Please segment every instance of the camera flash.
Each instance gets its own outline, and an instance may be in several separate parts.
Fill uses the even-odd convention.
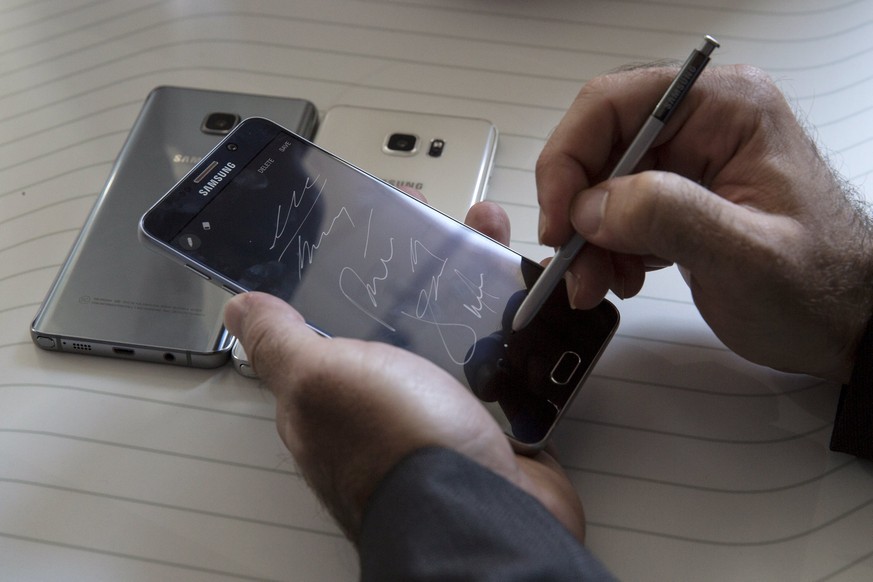
[[[442,155],[445,144],[444,140],[439,139],[432,140],[428,151],[428,155],[432,157],[439,157]]]

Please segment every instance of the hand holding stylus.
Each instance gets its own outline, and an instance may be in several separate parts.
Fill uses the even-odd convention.
[[[692,52],[631,143],[610,174],[611,179],[632,173],[660,133],[669,119],[688,93],[696,80],[709,62],[711,53],[719,46],[718,42],[710,36],[706,36],[701,46]],[[577,231],[568,242],[561,247],[531,289],[516,313],[512,325],[513,331],[517,331],[527,326],[551,294],[566,272],[570,264],[585,244],[585,240]]]
[[[541,243],[555,247],[577,233],[588,242],[570,266],[567,279],[571,304],[580,310],[595,306],[611,288],[622,299],[640,291],[648,268],[675,262],[681,266],[699,311],[721,340],[732,350],[752,361],[779,369],[847,381],[858,341],[873,307],[868,281],[873,280],[873,238],[862,212],[818,152],[779,89],[758,69],[739,66],[712,68],[702,75],[671,121],[639,163],[633,176],[607,179],[614,159],[643,123],[643,104],[654,102],[674,78],[675,70],[655,68],[627,71],[596,79],[585,86],[544,148],[537,165],[537,183],[541,214]]]

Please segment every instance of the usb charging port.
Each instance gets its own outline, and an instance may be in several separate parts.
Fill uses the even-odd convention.
[[[113,352],[118,355],[127,356],[132,356],[136,353],[133,349],[117,347],[113,347]]]

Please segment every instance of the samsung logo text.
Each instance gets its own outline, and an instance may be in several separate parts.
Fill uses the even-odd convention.
[[[404,180],[388,178],[385,181],[397,188],[401,189],[406,188],[411,188],[420,191],[424,189],[424,184],[420,182]]]
[[[175,154],[172,159],[172,163],[183,164],[194,164],[198,163],[202,160],[202,156],[187,155],[181,154]]]
[[[210,180],[203,185],[198,191],[202,196],[206,196],[221,182],[227,177],[236,166],[233,162],[227,162],[219,171],[214,174]]]

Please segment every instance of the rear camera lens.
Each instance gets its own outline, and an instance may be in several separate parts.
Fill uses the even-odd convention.
[[[214,112],[207,115],[202,124],[201,130],[206,133],[222,135],[227,134],[239,122],[240,118],[238,115],[232,113]]]
[[[417,141],[417,137],[411,134],[395,133],[389,136],[386,144],[386,148],[391,151],[402,152],[411,152],[415,149]]]

